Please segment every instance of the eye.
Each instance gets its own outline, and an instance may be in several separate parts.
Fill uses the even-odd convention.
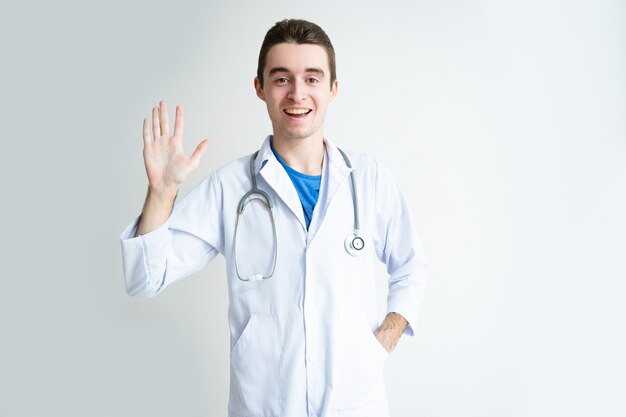
[[[287,84],[289,82],[288,78],[284,77],[280,77],[275,79],[275,83],[279,85]]]
[[[314,77],[309,77],[307,80],[307,82],[313,84],[321,82],[316,78]]]

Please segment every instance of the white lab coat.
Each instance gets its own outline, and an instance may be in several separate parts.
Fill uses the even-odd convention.
[[[121,233],[126,289],[130,295],[153,297],[173,282],[203,268],[219,253],[225,255],[229,293],[229,323],[231,338],[229,417],[269,417],[334,416],[382,417],[389,416],[382,368],[388,354],[373,334],[382,319],[377,313],[373,264],[375,256],[386,264],[389,277],[387,311],[400,313],[410,323],[404,333],[412,336],[427,278],[426,262],[404,198],[386,169],[373,159],[360,154],[348,153],[356,175],[362,236],[365,242],[364,253],[355,258],[344,250],[344,238],[353,232],[353,207],[348,168],[337,148],[326,139],[320,194],[308,232],[297,193],[288,175],[272,153],[267,137],[255,161],[258,187],[268,193],[273,201],[278,239],[276,268],[273,277],[263,281],[245,282],[238,279],[235,268],[233,242],[237,204],[251,186],[248,155],[216,170],[176,204],[166,224],[147,234],[134,238],[138,218]],[[269,216],[259,203],[254,201],[244,214],[238,239],[239,267],[243,273],[265,273],[271,266],[273,238]]]

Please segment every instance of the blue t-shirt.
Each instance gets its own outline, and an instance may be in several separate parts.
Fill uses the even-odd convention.
[[[275,150],[272,143],[270,142],[272,151],[277,159],[285,169],[294,185],[301,202],[306,223],[307,231],[309,227],[313,213],[314,208],[318,200],[321,181],[321,175],[314,176],[301,173],[289,167]]]

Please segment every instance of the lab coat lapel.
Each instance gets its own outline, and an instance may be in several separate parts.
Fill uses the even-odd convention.
[[[255,167],[256,171],[276,193],[282,201],[286,204],[296,217],[306,231],[306,225],[302,206],[296,190],[286,171],[274,155],[270,146],[270,137],[268,136],[265,141],[260,150],[256,160]]]
[[[334,197],[337,191],[347,178],[352,169],[348,167],[339,150],[328,140],[324,138],[325,146],[325,154],[322,178],[322,185],[320,191],[320,195],[316,206],[315,211],[309,231],[310,239],[314,236],[319,228],[324,218],[328,208]]]

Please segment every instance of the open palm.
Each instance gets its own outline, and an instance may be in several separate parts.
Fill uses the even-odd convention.
[[[158,107],[152,108],[152,131],[151,133],[148,118],[144,119],[143,126],[143,132],[144,148],[143,153],[145,166],[150,188],[157,189],[177,188],[199,164],[201,158],[205,151],[208,141],[204,140],[198,144],[191,156],[186,155],[183,149],[183,137],[184,123],[183,108],[177,105],[173,137],[169,135],[169,121],[166,102],[161,101]]]

